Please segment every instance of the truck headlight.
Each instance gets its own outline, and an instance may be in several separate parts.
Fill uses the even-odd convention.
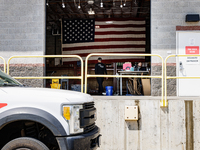
[[[82,105],[66,105],[64,106],[63,107],[63,114],[64,118],[68,121],[70,128],[70,134],[80,133],[83,132],[83,128],[80,128],[80,109],[84,108],[83,107]]]

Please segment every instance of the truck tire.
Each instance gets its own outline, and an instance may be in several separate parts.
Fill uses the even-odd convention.
[[[35,138],[22,137],[21,138],[17,138],[7,143],[2,149],[3,150],[49,150],[49,148],[44,144],[38,140],[34,139]]]

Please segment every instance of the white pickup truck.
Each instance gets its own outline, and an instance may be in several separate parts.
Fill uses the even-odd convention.
[[[78,92],[64,90],[60,90],[40,88],[33,88],[25,87],[20,83],[6,74],[0,71],[0,149],[3,150],[96,150],[100,145],[100,129],[95,125],[96,117],[96,109],[94,106],[93,98],[89,95]]]

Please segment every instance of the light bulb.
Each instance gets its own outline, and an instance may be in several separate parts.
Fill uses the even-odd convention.
[[[82,6],[78,5],[78,9],[82,8],[80,7]]]
[[[103,7],[103,3],[101,1],[100,5],[101,9]]]
[[[122,8],[123,6],[121,3],[120,7]]]
[[[63,3],[62,2],[62,7],[65,8],[65,4]]]
[[[122,4],[125,6],[126,6],[126,3]]]
[[[46,5],[48,6],[49,5],[47,1]]]

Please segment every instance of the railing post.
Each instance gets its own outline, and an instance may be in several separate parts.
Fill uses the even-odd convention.
[[[6,62],[4,58],[0,56],[0,59],[2,59],[4,63],[4,71],[6,74]]]
[[[76,55],[39,55],[37,56],[13,56],[9,58],[7,63],[8,65],[7,70],[7,74],[9,74],[10,67],[10,63],[11,59],[16,58],[57,58],[61,57],[66,58],[71,57],[80,59],[81,63],[81,76],[75,76],[59,77],[52,76],[50,77],[15,77],[13,78],[20,79],[54,79],[52,78],[56,79],[54,78],[61,79],[80,79],[81,81],[81,91],[83,94],[83,79],[84,81],[83,74],[83,60],[80,56]]]
[[[91,53],[93,54],[89,54],[86,58],[85,63],[85,93],[87,93],[87,78],[90,77],[121,77],[119,78],[128,77],[135,77],[137,76],[131,76],[119,75],[121,76],[117,75],[88,75],[87,73],[88,69],[87,71],[88,65],[88,59],[92,56],[156,56],[160,58],[162,62],[162,75],[160,76],[145,76],[147,78],[161,78],[162,82],[161,80],[162,87],[161,100],[160,99],[161,103],[161,107],[166,107],[167,105],[167,101],[164,100],[164,62],[163,58],[159,55],[153,54],[135,54],[119,53]],[[144,78],[144,76],[138,76],[136,77],[139,78],[137,77]]]

